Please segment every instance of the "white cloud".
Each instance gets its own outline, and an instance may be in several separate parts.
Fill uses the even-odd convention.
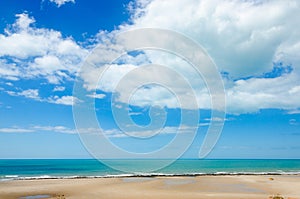
[[[47,98],[42,98],[39,94],[39,90],[37,89],[27,89],[29,90],[17,91],[6,91],[6,93],[12,96],[22,96],[26,98],[35,100],[37,101],[50,103],[64,105],[72,106],[73,105],[79,101],[76,97],[70,96],[62,96],[60,97],[56,95],[55,96],[51,96]]]
[[[295,110],[290,110],[286,113],[291,114],[300,114],[300,110],[294,109]]]
[[[227,121],[232,121],[236,119],[232,118],[226,118],[214,117],[212,118],[207,118],[203,120],[208,121],[214,121],[218,122]]]
[[[32,129],[34,129],[36,131],[47,131],[54,132],[63,133],[67,133],[71,134],[76,133],[76,130],[75,129],[71,129],[67,127],[63,126],[33,126]]]
[[[300,44],[300,30],[299,23],[300,15],[299,10],[300,4],[297,0],[285,1],[277,0],[273,1],[203,0],[189,0],[185,1],[177,0],[171,1],[151,0],[136,0],[135,5],[131,2],[132,24],[119,26],[120,30],[109,33],[99,33],[102,48],[98,49],[102,56],[98,62],[110,61],[118,52],[117,46],[112,43],[111,51],[106,49],[111,36],[121,31],[142,27],[153,28],[164,28],[177,31],[188,36],[200,44],[206,49],[221,71],[230,74],[224,79],[227,101],[227,112],[236,114],[256,112],[261,109],[274,108],[289,110],[297,110],[300,106],[300,60],[299,56]],[[170,56],[164,56],[162,52],[156,53],[144,51],[144,62],[156,63],[170,66],[176,71],[192,82],[192,86],[196,91],[200,108],[210,108],[210,98],[204,84],[199,81],[192,71],[186,71],[186,66],[180,60]],[[128,103],[128,99],[122,95],[127,96],[131,86],[143,79],[147,79],[148,75],[156,82],[160,80],[167,82],[170,75],[173,84],[172,89],[185,100],[181,107],[188,108],[190,96],[186,94],[187,89],[178,80],[167,73],[153,73],[147,71],[139,76],[131,76],[121,83],[121,90],[117,91],[121,102]],[[142,106],[152,104],[166,106],[173,108],[178,106],[175,98],[170,96],[166,90],[156,87],[141,89],[132,99],[131,103]],[[115,87],[126,74],[132,72],[140,65],[131,60],[123,65],[112,64],[100,82],[98,88],[107,92],[116,92]],[[108,68],[96,68],[90,67],[87,71],[83,71],[82,76],[86,82],[89,89],[93,88],[100,78],[97,74]],[[293,71],[285,74],[276,74],[270,78],[263,75],[272,71],[275,63],[292,66]],[[135,42],[134,38],[128,42]]]
[[[228,72],[228,77],[224,77],[226,92],[228,112],[236,114],[254,112],[267,108],[285,109],[289,111],[299,110],[300,104],[300,55],[300,26],[298,26],[300,17],[300,4],[298,0],[282,1],[278,0],[270,1],[208,0],[175,0],[171,1],[151,0],[137,0],[130,4],[132,19],[130,25],[121,25],[118,30],[111,32],[100,31],[94,41],[100,42],[100,48],[97,49],[102,56],[89,58],[92,63],[104,63],[112,60],[119,54],[121,47],[113,43],[110,37],[122,31],[141,27],[164,28],[177,31],[188,36],[203,46],[208,52],[222,72]],[[15,81],[21,78],[46,78],[50,83],[57,84],[65,80],[70,80],[77,71],[79,64],[88,51],[79,45],[71,38],[64,38],[59,31],[33,27],[34,19],[23,13],[17,16],[16,22],[5,30],[5,34],[0,34],[0,77]],[[118,83],[126,74],[135,70],[142,64],[149,63],[155,63],[169,66],[190,81],[192,86],[196,90],[197,100],[200,108],[210,108],[211,104],[209,94],[202,80],[191,70],[187,70],[187,65],[179,59],[172,56],[166,56],[160,52],[156,53],[146,51],[137,57],[129,56],[120,59],[122,63],[111,64],[98,85],[99,73],[107,68],[87,67],[85,71],[81,71],[81,76],[85,81],[87,90],[93,90],[98,84],[97,88],[106,92],[114,92]],[[156,81],[162,80],[167,84],[173,82],[172,88],[183,100],[181,107],[190,108],[189,100],[191,95],[181,81],[174,80],[174,76],[170,73],[155,72],[148,70],[142,75],[124,79],[120,87],[118,100],[123,103],[128,103],[126,96],[134,84],[144,79],[152,78]],[[177,100],[168,90],[157,87],[151,87],[137,91],[129,103],[142,106],[153,104],[173,108],[179,106]],[[281,62],[285,65],[290,65],[293,69],[292,73],[278,75],[272,78],[266,78],[263,74],[272,71],[274,63]],[[72,96],[54,96],[46,99],[52,103],[69,105],[73,104]],[[6,60],[3,56],[8,56],[12,58],[13,63]],[[56,1],[58,7],[67,1]],[[93,97],[105,97],[101,95]]]
[[[102,99],[106,97],[106,95],[104,94],[100,94],[94,93],[90,95],[86,95],[89,97],[97,99]]]
[[[31,133],[35,131],[31,129],[16,128],[17,127],[13,128],[0,128],[0,133]]]
[[[33,127],[25,128],[12,127],[8,128],[0,128],[0,133],[30,133],[42,131],[50,132],[67,133],[76,133],[76,131],[75,129],[71,129],[67,127],[63,126],[31,126]]]
[[[17,80],[21,78],[45,78],[51,83],[57,84],[65,79],[70,80],[76,73],[78,69],[78,66],[88,52],[87,50],[80,46],[71,38],[64,38],[60,32],[54,30],[42,28],[37,28],[32,25],[36,22],[33,18],[29,17],[27,13],[24,13],[16,15],[17,19],[15,23],[5,29],[5,34],[0,34],[0,77],[12,80]],[[6,58],[6,57],[10,58],[9,63]]]
[[[294,95],[292,94],[296,94],[300,92],[300,85],[297,85],[288,91],[290,93],[288,94]]]
[[[30,17],[29,18],[27,14],[16,14],[17,19],[18,18],[15,23],[14,25],[13,23],[14,28],[18,29],[23,30],[27,29],[31,24],[35,22],[35,19],[34,19]]]
[[[56,4],[57,6],[58,7],[59,7],[69,2],[74,3],[75,3],[75,0],[50,0],[50,2],[52,2]]]
[[[10,82],[6,82],[5,84],[11,87],[14,85]]]
[[[23,96],[27,98],[35,99],[39,99],[39,93],[37,89],[28,89],[30,90],[25,90],[19,93],[20,96]]]
[[[19,69],[16,65],[16,64],[12,63],[14,64],[9,64],[4,60],[0,58],[0,77],[3,78],[14,81],[19,80],[19,77],[21,73]]]
[[[298,88],[300,83],[299,81],[300,77],[293,73],[292,74],[288,74],[275,78],[253,78],[246,80],[241,80],[234,82],[234,86],[230,88],[227,88],[227,99],[228,111],[232,113],[243,113],[256,112],[262,109],[271,108],[275,108],[288,110],[292,110],[300,107],[300,93],[297,88]]]
[[[78,133],[76,129],[75,129],[60,125],[54,126],[49,126],[36,125],[26,128],[13,127],[5,128],[0,128],[0,133],[29,133],[48,132],[63,133],[70,134],[74,134]],[[198,127],[194,127],[182,125],[180,131],[178,127],[174,126],[166,126],[161,129],[144,130],[127,132],[128,134],[129,132],[131,136],[140,137],[147,137],[153,135],[157,132],[157,135],[171,134],[175,134],[179,133],[186,134],[194,132],[197,128]],[[82,129],[78,129],[80,133],[86,133],[91,134],[100,133],[108,137],[113,138],[122,138],[127,137],[129,136],[118,129],[105,129],[107,130],[96,128],[80,128]],[[200,124],[201,126],[205,125],[205,126],[209,124]]]
[[[26,98],[33,99],[38,101],[42,100],[41,99],[39,95],[39,91],[36,89],[27,89],[29,90],[24,90],[20,92],[11,91],[7,91],[8,94],[12,96],[22,96]]]
[[[178,127],[168,126],[163,127],[165,128],[159,129],[146,130],[134,131],[128,131],[126,132],[130,134],[130,136],[139,137],[147,137],[152,136],[157,133],[157,135],[171,134],[182,133],[190,133],[194,132],[197,128],[188,126],[182,126],[181,130],[178,129]],[[108,137],[113,138],[120,138],[129,137],[129,135],[122,132],[121,130],[117,129],[106,129],[106,130],[95,128],[86,128],[84,129],[79,129],[79,132],[82,133],[88,133],[92,134],[97,133],[101,133]]]
[[[205,108],[210,107],[210,97],[203,81],[193,68],[182,59],[175,56],[171,56],[163,52],[157,53],[151,52],[150,54],[147,52],[149,59],[153,60],[154,64],[157,62],[170,67],[138,67],[142,63],[149,63],[149,60],[143,58],[142,62],[139,55],[135,57],[138,59],[130,58],[130,64],[126,63],[122,63],[125,59],[123,58],[120,64],[112,64],[99,67],[96,65],[87,65],[81,72],[81,77],[84,79],[86,88],[91,90],[96,88],[106,92],[114,92],[119,94],[116,98],[118,102],[129,103],[132,105],[142,106],[155,105],[163,107],[175,108],[179,107],[191,109],[195,109],[195,103],[192,103],[191,98],[193,98],[193,90],[191,90],[190,86],[196,90],[195,94],[198,98],[199,108]],[[101,53],[107,54],[109,50],[102,49]],[[93,57],[89,58],[89,62],[94,62]],[[148,81],[149,85],[143,85],[141,84]],[[186,82],[185,79],[187,79],[192,82]],[[150,85],[152,81],[154,84]]]
[[[54,87],[53,92],[60,92],[65,90],[66,88],[63,86],[55,86],[55,89]]]
[[[135,10],[135,15],[132,20],[135,27],[165,28],[181,32],[189,36],[204,46],[209,53],[220,68],[220,69],[228,72],[236,77],[254,75],[271,70],[274,59],[280,55],[288,59],[300,56],[292,56],[299,52],[299,39],[300,29],[298,25],[300,16],[299,11],[299,1],[293,0],[287,2],[278,0],[272,1],[262,1],[258,4],[257,1],[249,1],[227,0],[223,1],[217,0],[191,0],[183,1],[179,0],[171,1],[166,1],[154,0],[150,2],[143,0],[137,0],[137,4],[141,6]],[[131,26],[124,28],[131,28]]]
[[[143,138],[150,137],[154,135],[176,134],[179,133],[184,134],[193,133],[196,129],[197,131],[197,127],[185,126],[181,126],[181,129],[175,126],[166,126],[161,129],[142,130],[138,131],[127,131],[128,135],[117,129],[103,130],[102,131],[106,136],[110,137],[121,138],[131,136]],[[202,127],[201,123],[199,126],[201,125]]]
[[[46,100],[51,103],[65,105],[69,105],[71,106],[77,102],[79,100],[75,97],[71,96],[63,96],[61,97],[57,96],[53,96],[55,97],[51,97]]]

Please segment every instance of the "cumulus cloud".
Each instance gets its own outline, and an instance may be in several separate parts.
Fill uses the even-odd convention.
[[[113,64],[104,64],[113,60],[116,54],[122,54],[122,50],[115,48],[115,44],[111,43],[113,50],[109,48],[104,48],[96,49],[98,56],[88,58],[86,66],[79,72],[85,83],[85,86],[88,90],[97,89],[110,93],[117,93],[117,101],[123,103],[130,103],[131,105],[142,106],[156,105],[162,107],[175,108],[179,107],[191,109],[195,109],[195,105],[191,99],[197,96],[198,108],[205,108],[210,107],[210,96],[201,77],[194,68],[181,58],[169,54],[165,52],[148,52],[143,51],[143,53],[138,52],[135,56],[129,55],[116,60]],[[149,63],[151,59],[151,67],[142,66]],[[144,82],[149,84],[143,85]],[[195,88],[195,93],[192,92]],[[161,67],[157,64],[163,65]],[[108,56],[102,56],[103,54]]]
[[[255,75],[272,69],[272,62],[277,58],[285,54],[285,59],[291,59],[293,54],[297,54],[299,46],[299,36],[300,29],[297,25],[299,22],[299,2],[294,0],[288,2],[278,1],[249,1],[227,0],[223,1],[215,0],[192,0],[184,1],[176,0],[171,2],[155,0],[151,1],[137,0],[137,6],[133,10],[135,13],[132,18],[135,27],[148,27],[165,28],[181,32],[194,39],[205,47],[205,48],[220,68],[220,69],[228,72],[232,75],[237,77]]]
[[[228,88],[227,91],[228,108],[231,112],[238,113],[243,113],[256,112],[260,109],[272,108],[276,108],[288,110],[293,110],[300,106],[300,93],[297,89],[299,86],[299,76],[293,73],[274,78],[253,78],[246,80],[239,80],[234,82],[234,86],[232,88]]]
[[[0,77],[12,80],[18,80],[21,78],[33,79],[34,78],[43,78],[47,79],[49,83],[57,84],[66,80],[71,80],[78,70],[78,66],[88,51],[79,45],[71,38],[64,38],[60,32],[54,30],[34,27],[35,19],[31,17],[26,13],[16,15],[17,19],[15,23],[5,29],[5,34],[0,34]]]
[[[67,105],[73,106],[71,105],[77,104],[75,103],[79,100],[75,97],[71,96],[63,96],[61,97],[57,96],[53,96],[55,97],[51,97],[47,99],[47,103],[48,102],[56,104]]]
[[[200,44],[205,48],[216,64],[223,77],[226,90],[227,106],[227,112],[236,114],[254,112],[267,108],[273,108],[284,109],[291,113],[299,113],[300,103],[300,55],[300,30],[299,23],[300,15],[299,11],[300,3],[296,0],[284,1],[276,0],[272,1],[206,0],[169,1],[153,0],[137,0],[129,4],[131,15],[131,23],[120,25],[118,29],[111,32],[100,31],[98,35],[92,39],[94,45],[99,44],[98,53],[103,56],[89,57],[90,64],[84,71],[80,71],[80,75],[85,83],[85,88],[94,92],[96,88],[105,92],[118,92],[118,100],[123,103],[131,103],[138,106],[145,106],[153,104],[173,108],[180,106],[184,108],[196,108],[188,105],[192,93],[186,92],[187,88],[170,73],[147,70],[141,75],[123,79],[126,75],[138,69],[141,65],[152,63],[166,65],[189,81],[197,96],[198,108],[211,108],[211,99],[203,81],[182,59],[167,55],[161,52],[143,51],[122,57],[116,62],[110,63],[122,50],[122,46],[118,46],[112,39],[114,35],[123,31],[141,27],[170,29],[184,34]],[[34,27],[35,20],[24,13],[18,15],[15,23],[5,29],[5,34],[0,34],[0,77],[14,81],[24,78],[46,78],[50,83],[57,84],[70,79],[76,74],[80,63],[87,54],[88,50],[79,45],[71,38],[64,38],[59,31]],[[171,92],[158,86],[145,86],[135,92],[130,102],[125,97],[131,85],[151,77],[155,80],[162,80],[166,83],[173,83],[171,89],[184,99],[181,105]],[[71,96],[58,97],[54,96],[47,99],[52,103],[71,105],[74,101]],[[291,70],[273,75],[268,75],[279,62],[284,67],[290,66]],[[66,1],[56,1],[58,6],[63,5]],[[99,79],[99,74],[106,70],[105,75]],[[102,99],[102,94],[98,95],[90,95]],[[136,42],[136,38],[132,38],[129,42]],[[118,85],[120,90],[114,90]],[[161,43],[165,40],[161,38]]]
[[[56,4],[57,6],[58,7],[59,7],[69,2],[74,3],[75,3],[75,0],[50,0],[50,2],[52,2]]]
[[[110,61],[118,52],[117,45],[112,45],[111,51],[106,49],[110,36],[122,31],[137,28],[164,28],[180,32],[193,39],[204,47],[217,65],[220,72],[226,74],[223,78],[226,90],[227,106],[227,112],[236,114],[256,112],[261,109],[274,108],[290,110],[298,110],[300,103],[299,99],[300,95],[300,60],[299,56],[300,42],[299,13],[300,3],[295,0],[285,2],[277,0],[273,1],[249,1],[227,0],[223,1],[215,0],[191,0],[183,1],[137,0],[129,5],[132,15],[130,25],[126,24],[121,25],[118,30],[111,33],[98,33],[100,44],[106,47],[101,48],[103,57],[97,61],[105,63],[105,58]],[[149,74],[154,80],[162,79],[166,82],[169,77],[168,73],[151,73],[147,70],[142,76],[131,76],[124,81],[125,76],[136,69],[141,63],[135,62],[130,58],[130,62],[116,63],[102,68],[90,66],[87,71],[83,72],[82,76],[86,83],[86,87],[90,89],[95,87],[99,80],[98,74],[106,70],[106,74],[102,78],[98,86],[99,89],[108,92],[118,92],[115,87],[121,80],[124,89],[120,90],[118,98],[122,103],[128,103],[127,99],[122,99],[122,95],[130,85]],[[169,66],[190,81],[197,94],[198,108],[210,108],[210,96],[205,86],[183,62],[171,56],[165,56],[160,52],[143,51],[144,63],[156,63]],[[158,104],[172,108],[178,107],[175,96],[171,97],[165,89],[149,86],[145,89],[140,89],[130,102],[141,106],[152,104]],[[184,92],[188,89],[182,86],[173,76],[173,87],[180,96],[187,97],[185,101],[187,105],[190,97]],[[283,72],[269,75],[280,62],[282,68],[287,67],[293,69]],[[136,42],[137,38],[133,38],[128,42]],[[163,37],[160,42],[164,42]],[[182,108],[192,108],[184,106]]]

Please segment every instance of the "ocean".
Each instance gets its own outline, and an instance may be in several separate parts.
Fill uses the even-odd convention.
[[[125,176],[129,177],[134,176],[161,176],[208,175],[224,175],[247,174],[255,174],[259,175],[268,174],[300,174],[300,159],[280,159],[276,160],[272,159],[263,160],[259,159],[251,160],[239,159],[179,159],[172,164],[162,169],[149,173],[142,172],[139,168],[144,165],[156,164],[164,160],[109,160],[110,164],[123,165],[130,165],[132,168],[132,162],[138,162],[139,167],[136,168],[135,172],[124,172],[113,169],[94,159],[14,159],[4,160],[3,158],[0,162],[0,181],[23,179],[36,179],[59,178],[83,178],[106,177],[120,177]]]

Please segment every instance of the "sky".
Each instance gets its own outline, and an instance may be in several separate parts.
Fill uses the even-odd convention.
[[[300,158],[300,26],[300,2],[296,0],[281,1],[243,0],[135,0],[131,1],[65,0],[33,0],[29,3],[24,1],[11,0],[0,2],[0,158],[91,158],[97,153],[106,158],[123,156],[115,151],[111,146],[133,153],[147,154],[167,148],[167,157],[198,158],[200,149],[209,133],[210,126],[215,123],[222,125],[219,129],[220,136],[215,138],[216,143],[206,158]],[[123,44],[140,46],[139,37],[124,37],[122,41],[115,38],[126,36],[126,32],[140,29],[155,30],[153,35],[146,32],[152,42],[170,49],[154,48],[138,48],[124,53]],[[194,67],[186,58],[195,52],[192,47],[183,43],[191,41],[198,46],[207,56],[199,59],[200,63],[207,63],[205,71],[216,69],[217,75],[211,76],[199,75]],[[217,98],[225,98],[225,106],[214,106],[213,98],[217,85],[222,85],[223,90]],[[113,145],[108,147],[100,141],[95,152],[93,146],[97,139],[108,140]],[[181,44],[186,48],[182,54],[174,53]],[[164,37],[162,29],[170,31],[168,37]],[[167,145],[174,141],[180,139],[178,145]],[[88,135],[102,135],[94,139]],[[181,39],[171,40],[179,35]],[[217,114],[223,111],[227,115]]]

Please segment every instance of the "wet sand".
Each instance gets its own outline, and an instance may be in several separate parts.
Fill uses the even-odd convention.
[[[230,199],[244,198],[247,199],[268,199],[278,194],[286,199],[300,199],[300,175],[237,175],[231,176],[204,176],[190,177],[186,176],[182,177],[134,177],[112,178],[76,179],[51,179],[29,180],[17,180],[0,182],[0,199],[6,199],[19,198],[38,199],[42,198],[69,199],[90,198],[88,199],[101,198],[109,198],[113,199],[126,198],[134,199],[143,198],[149,199],[164,198],[169,199],[190,198],[205,199],[209,198]]]

